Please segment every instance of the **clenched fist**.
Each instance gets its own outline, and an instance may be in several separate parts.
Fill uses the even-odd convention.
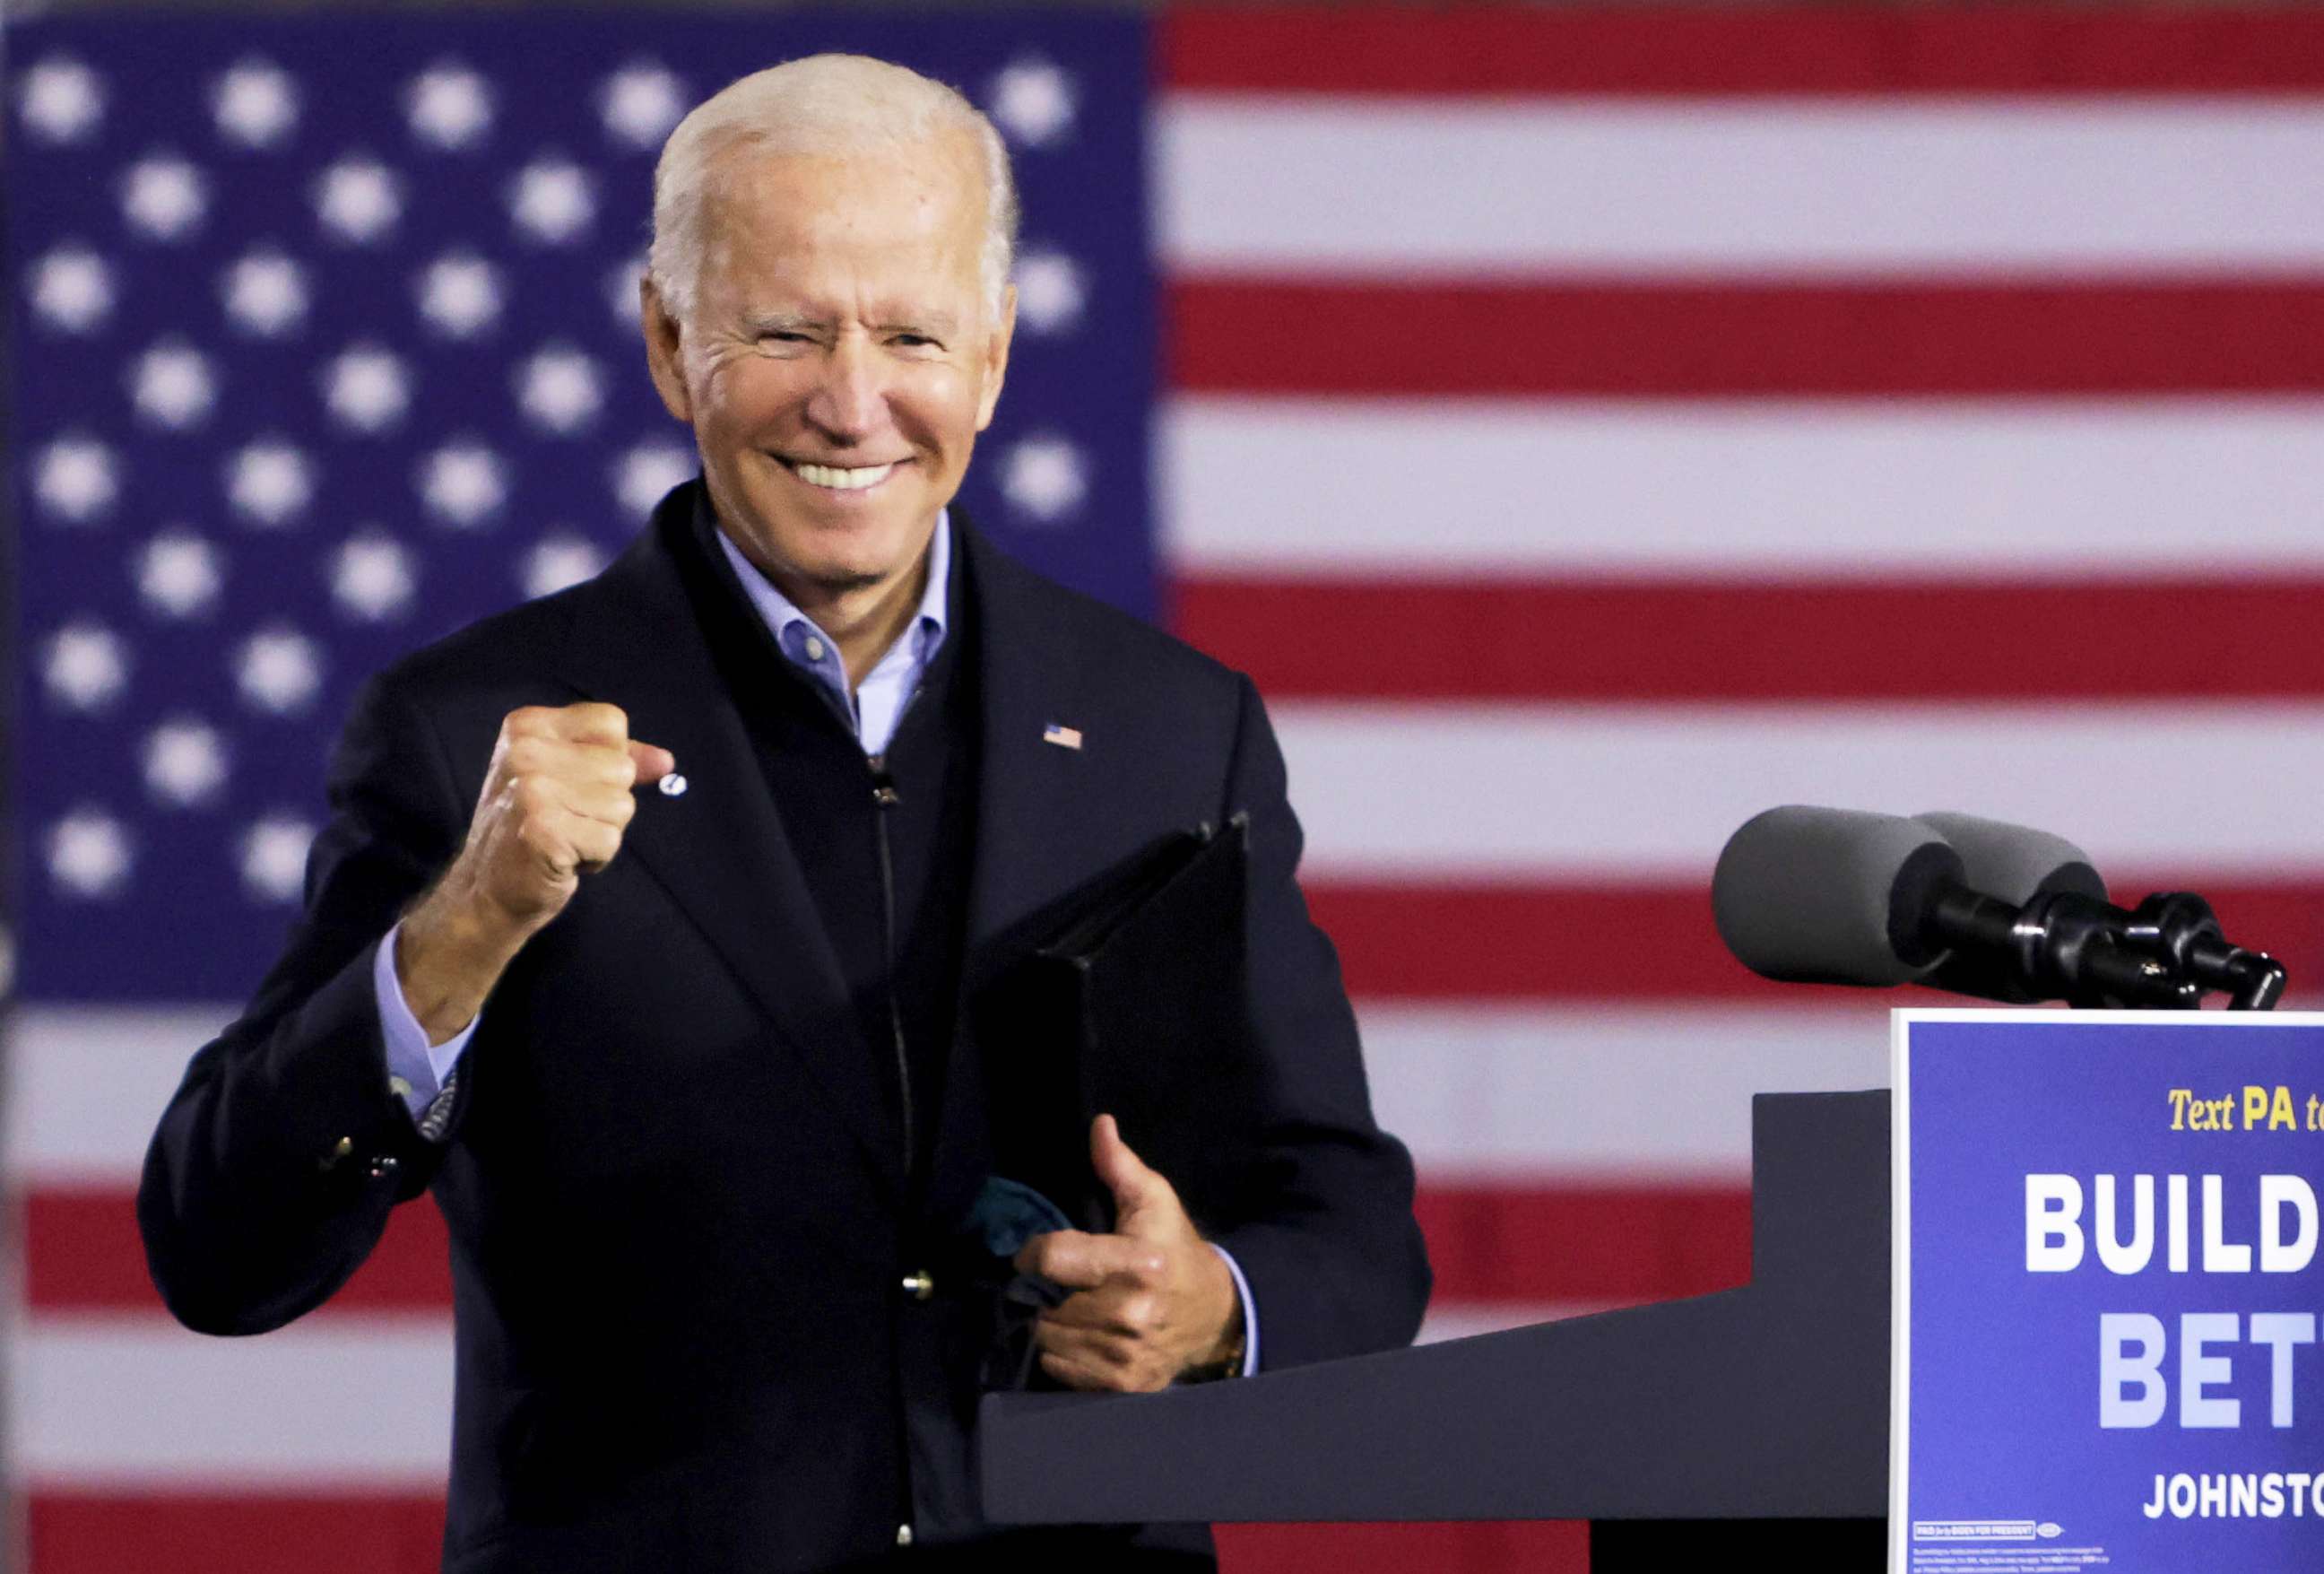
[[[432,1042],[444,1042],[466,1025],[523,943],[563,910],[583,875],[613,858],[636,806],[634,788],[672,772],[676,763],[669,751],[629,738],[627,715],[609,703],[580,703],[559,708],[530,707],[513,711],[503,720],[464,847],[433,890],[403,921],[396,962],[405,998]]]

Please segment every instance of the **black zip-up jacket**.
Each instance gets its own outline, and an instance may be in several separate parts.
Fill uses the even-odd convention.
[[[985,1176],[984,1098],[1006,1095],[1007,1035],[965,1008],[1007,963],[1027,920],[1170,832],[1250,814],[1249,1020],[1271,1064],[1262,1196],[1219,1236],[1250,1282],[1268,1369],[1397,1346],[1416,1330],[1429,1288],[1405,1150],[1375,1126],[1338,964],[1294,882],[1300,842],[1275,740],[1250,681],[1137,621],[1029,574],[961,523],[954,560],[974,640],[961,649],[971,790],[943,789],[966,833],[954,1011],[907,1162],[896,1045],[873,1043],[816,888],[770,787],[743,671],[721,655],[719,595],[696,482],[671,494],[634,546],[596,579],[484,621],[394,665],[365,688],[333,762],[331,822],[315,845],[304,916],[244,1016],[195,1056],[150,1148],[138,1203],[150,1265],[171,1310],[197,1330],[244,1335],[280,1327],[327,1299],[365,1258],[393,1206],[431,1190],[450,1227],[457,1381],[445,1568],[461,1573],[843,1569],[984,1545],[970,1440],[987,1311],[950,1232]],[[388,1085],[369,965],[374,946],[460,847],[501,720],[512,708],[584,699],[623,707],[634,735],[673,750],[689,790],[643,795],[619,858],[590,879],[503,977],[464,1056],[446,1142],[426,1142]],[[1123,1568],[1125,1532],[1053,1531],[1010,1547]],[[1081,732],[1079,750],[1044,741],[1053,724]]]

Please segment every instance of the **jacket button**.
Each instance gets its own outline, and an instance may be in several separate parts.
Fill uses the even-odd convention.
[[[901,1289],[916,1300],[925,1301],[932,1297],[935,1288],[933,1276],[924,1270],[918,1270],[907,1274],[901,1281]]]
[[[899,1524],[896,1533],[896,1544],[899,1547],[908,1547],[912,1545],[914,1538],[912,1529],[909,1523]]]
[[[395,1174],[400,1169],[400,1161],[394,1154],[381,1154],[372,1160],[367,1171],[373,1179],[386,1179]]]

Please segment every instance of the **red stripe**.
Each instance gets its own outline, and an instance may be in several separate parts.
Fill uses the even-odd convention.
[[[1196,276],[1171,281],[1166,301],[1167,386],[1184,392],[1314,395],[1606,396],[2052,394],[2311,391],[2324,386],[2324,281],[1910,283],[1825,282],[1653,283],[1600,281],[1507,284],[1299,282],[1252,277]]]
[[[1415,1208],[1428,1244],[1438,1303],[1494,1304],[1663,1300],[1731,1288],[1749,1281],[1750,1199],[1748,1186],[1508,1187],[1480,1185],[1453,1187],[1424,1185]]]
[[[439,1567],[445,1510],[441,1497],[351,1493],[308,1495],[255,1492],[76,1492],[46,1489],[30,1495],[24,1505],[30,1574],[115,1574],[146,1569],[178,1574],[431,1574]]]
[[[1215,1532],[1222,1574],[1589,1574],[1588,1523],[1582,1522],[1470,1523],[1464,1523],[1285,1525],[1222,1525]]]
[[[1653,886],[1525,885],[1462,887],[1311,879],[1307,892],[1315,918],[1338,945],[1350,991],[1360,998],[1651,1002],[1711,999],[1797,1006],[1821,999],[1862,1002],[1866,993],[1837,986],[1773,984],[1752,976],[1727,953],[1712,925],[1707,884]],[[2230,939],[2268,950],[2286,964],[2295,992],[2324,984],[2324,882],[2232,884],[2197,881],[2190,885],[2211,898]],[[2135,897],[2156,888],[2183,888],[2177,881],[2115,879],[2116,894]],[[1907,990],[1890,996],[1899,1005],[1960,1004],[1932,993]]]
[[[1430,1185],[1424,1180],[1420,1216],[1438,1260],[1439,1297],[1447,1301],[1500,1304],[1665,1298],[1728,1284],[1748,1255],[1737,1221],[1748,1218],[1746,1194],[1736,1190],[1642,1187]],[[41,1189],[27,1198],[28,1301],[36,1313],[161,1310],[143,1269],[134,1223],[134,1198],[127,1190]],[[320,1315],[393,1310],[448,1311],[451,1293],[442,1268],[443,1226],[432,1205],[400,1208],[381,1249]]]
[[[437,1497],[71,1492],[43,1490],[24,1501],[29,1574],[117,1574],[134,1569],[165,1570],[170,1574],[432,1574],[438,1569],[445,1505]],[[1444,1574],[1493,1574],[1522,1569],[1531,1574],[1587,1574],[1587,1526],[1575,1521],[1533,1523],[1226,1526],[1218,1532],[1222,1574],[1404,1574],[1419,1568]]]
[[[2324,87],[2324,17],[2303,8],[2194,13],[2116,11],[2098,14],[1987,8],[1926,8],[1886,14],[1858,8],[1674,12],[1667,8],[1554,14],[1513,7],[1172,7],[1157,22],[1158,79],[1167,89],[1305,94],[1466,96],[1545,94],[1646,96],[1725,95],[2257,93],[2312,91]]]
[[[135,1219],[134,1192],[115,1187],[37,1187],[24,1199],[23,1268],[26,1303],[35,1310],[162,1310],[148,1273]],[[327,1305],[336,1312],[449,1309],[451,1295],[446,1229],[432,1199],[396,1208],[382,1241],[365,1264]]]
[[[1286,579],[1193,575],[1172,588],[1175,629],[1193,644],[1251,675],[1270,699],[1607,700],[1649,701],[2275,699],[2324,696],[2324,579],[2310,578],[2034,583],[1947,579],[1753,581],[1664,579]]]

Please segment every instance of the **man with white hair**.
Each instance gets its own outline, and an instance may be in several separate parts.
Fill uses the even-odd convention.
[[[823,55],[748,76],[693,111],[663,151],[641,315],[653,383],[699,446],[702,477],[668,496],[634,547],[597,579],[478,624],[374,678],[343,737],[303,920],[244,1016],[197,1055],[152,1144],[138,1207],[156,1283],[189,1326],[222,1334],[274,1329],[325,1300],[363,1262],[396,1203],[432,1189],[451,1230],[457,1366],[447,1570],[796,1569],[959,1563],[1009,1551],[1112,1569],[1206,1564],[1200,1526],[999,1532],[978,1509],[970,1436],[991,1343],[994,1289],[1013,1266],[1059,1288],[1032,1336],[1047,1378],[1078,1389],[1144,1390],[1376,1349],[1410,1338],[1428,1289],[1404,1150],[1376,1128],[1332,949],[1305,915],[1280,756],[1250,682],[1137,622],[1038,579],[1001,555],[949,507],[1008,366],[1014,199],[1001,143],[966,100],[899,66]],[[1010,1167],[990,1116],[1022,1093],[1009,1027],[977,1007],[1044,915],[1169,832],[1245,812],[1250,820],[1247,1016],[1268,1077],[1250,1196],[1204,1230],[1106,1117],[1090,1134],[1092,1162],[1117,1208],[1111,1233],[1047,1229],[997,1265],[982,1210]]]

